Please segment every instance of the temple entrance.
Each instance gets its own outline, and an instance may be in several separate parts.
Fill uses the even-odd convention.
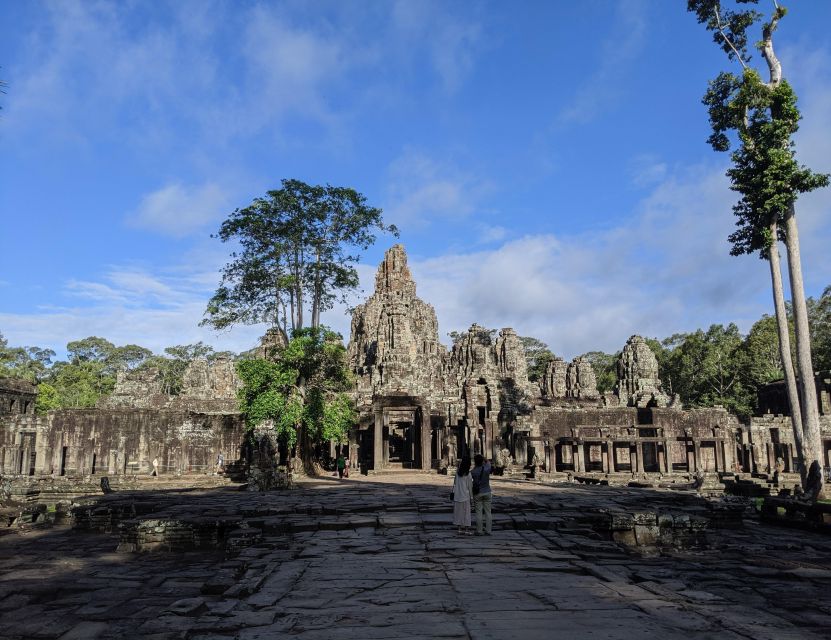
[[[392,463],[400,463],[408,467],[414,460],[414,449],[413,426],[412,422],[399,422],[392,423],[388,429],[388,461]]]
[[[386,397],[374,407],[374,424],[367,431],[371,436],[371,447],[362,447],[362,459],[376,471],[390,466],[397,467],[428,469],[431,467],[431,436],[429,412],[425,410],[410,396]],[[369,436],[362,436],[362,441],[366,443]]]

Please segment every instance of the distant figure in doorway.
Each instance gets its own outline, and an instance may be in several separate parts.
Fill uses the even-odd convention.
[[[153,457],[155,458],[152,461],[152,470],[151,475],[155,477],[159,477],[159,461],[157,457]]]
[[[339,478],[343,479],[346,465],[345,458],[343,453],[339,453],[336,464],[337,466],[337,470]]]
[[[471,473],[472,479],[472,485],[473,500],[475,508],[476,526],[476,535],[492,535],[492,494],[489,482],[491,471],[491,466],[490,461],[484,459],[482,455],[478,454],[474,458],[475,467]],[[483,512],[484,514],[484,533],[483,530]]]
[[[224,457],[222,452],[220,452],[217,457],[215,474],[218,475],[222,474],[224,470]]]
[[[456,473],[454,477],[453,494],[454,513],[453,518],[453,524],[457,526],[459,535],[470,534],[471,520],[471,502],[473,498],[472,487],[472,481],[470,473],[471,461],[469,457],[464,457],[460,462]]]

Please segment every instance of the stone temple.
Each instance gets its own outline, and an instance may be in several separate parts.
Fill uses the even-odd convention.
[[[354,310],[347,354],[356,378],[355,398],[360,416],[349,438],[348,457],[368,474],[399,468],[442,471],[465,454],[483,453],[505,471],[552,479],[572,478],[613,483],[637,479],[667,482],[711,481],[762,476],[793,486],[798,480],[792,431],[779,384],[759,390],[764,414],[744,425],[722,408],[684,409],[680,399],[664,392],[656,359],[643,338],[633,335],[623,347],[617,366],[617,385],[612,393],[599,394],[592,365],[584,359],[551,361],[539,382],[530,383],[521,340],[512,328],[492,331],[475,324],[456,338],[450,350],[441,343],[434,307],[419,298],[403,246],[397,244],[388,250],[377,272],[374,293]],[[228,462],[252,460],[251,442],[235,398],[240,384],[232,361],[196,360],[186,371],[180,395],[167,396],[158,370],[120,375],[114,393],[97,408],[34,413],[35,387],[19,381],[0,380],[0,475],[37,479],[108,476],[115,485],[131,476],[150,473],[152,460],[158,457],[161,474],[209,473],[219,452]],[[831,465],[831,377],[820,375],[817,380],[826,467]],[[260,354],[279,348],[273,331],[265,335]]]
[[[644,339],[633,335],[624,346],[617,366],[617,384],[613,393],[599,394],[592,365],[580,357],[568,363],[555,357],[538,383],[530,383],[522,345],[514,329],[504,328],[497,334],[475,324],[457,338],[449,351],[439,340],[438,322],[433,307],[418,297],[403,245],[389,249],[377,271],[374,294],[354,310],[348,351],[350,364],[357,378],[357,400],[360,416],[352,444],[363,467],[378,470],[400,467],[424,469],[450,467],[464,454],[482,453],[504,467],[529,468],[541,474],[622,476],[749,472],[773,473],[779,462],[781,473],[793,473],[795,454],[788,418],[769,414],[744,425],[722,408],[684,410],[677,396],[670,397],[662,388],[657,361]],[[831,423],[823,410],[826,464],[831,464]],[[828,406],[829,389],[819,389],[822,406]]]

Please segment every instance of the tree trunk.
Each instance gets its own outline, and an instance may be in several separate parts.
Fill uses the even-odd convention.
[[[802,273],[798,231],[793,204],[785,215],[785,239],[791,288],[797,352],[797,364],[799,373],[802,402],[804,440],[803,445],[805,468],[810,469],[812,462],[817,461],[821,469],[823,465],[823,456],[818,407],[811,354],[810,335]]]
[[[791,419],[800,471],[804,483],[807,473],[804,454],[804,446],[803,423],[798,390],[793,364],[790,341],[790,334],[786,309],[781,271],[780,257],[778,247],[778,225],[775,219],[770,226],[771,235],[773,241],[768,254],[779,342],[779,349],[791,415]]]

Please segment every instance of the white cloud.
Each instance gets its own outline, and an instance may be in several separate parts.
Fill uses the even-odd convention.
[[[630,159],[629,168],[633,184],[638,187],[646,187],[653,186],[661,181],[666,177],[668,170],[668,165],[652,154],[640,154]]]
[[[32,138],[32,131],[48,133],[47,141],[52,141],[57,133],[78,142],[109,133],[109,127],[123,119],[130,126],[118,127],[119,142],[129,141],[140,144],[162,139],[170,128],[169,117],[188,107],[182,96],[202,97],[214,78],[215,60],[211,53],[177,31],[180,23],[168,24],[161,21],[146,21],[137,29],[129,23],[128,12],[118,4],[67,1],[45,5],[43,18],[29,35],[25,52],[13,71],[14,92],[4,110],[12,132]]]
[[[642,50],[647,33],[647,25],[645,17],[648,13],[641,0],[619,0],[614,22],[616,29],[602,45],[594,48],[600,58],[599,66],[593,74],[579,87],[574,96],[560,112],[558,118],[560,124],[583,123],[589,122],[609,108],[623,94],[627,80],[627,71],[631,69],[633,61]],[[558,63],[567,64],[564,60]]]
[[[480,224],[476,227],[479,233],[478,242],[480,244],[489,244],[503,240],[508,236],[509,232],[507,228],[497,225]]]
[[[637,211],[624,223],[600,232],[582,235],[529,235],[508,241],[494,248],[459,254],[450,253],[425,259],[409,258],[420,297],[436,307],[442,339],[448,331],[466,329],[473,321],[494,328],[513,326],[519,333],[544,339],[557,354],[569,357],[591,350],[617,351],[631,334],[664,337],[679,331],[690,331],[717,323],[737,322],[744,331],[764,313],[771,313],[767,264],[754,257],[731,258],[727,238],[733,227],[731,207],[735,197],[729,189],[721,167],[695,168],[667,177],[652,189]],[[813,269],[825,262],[824,254],[810,251],[805,254],[806,265]],[[362,285],[371,293],[374,270],[362,271]],[[825,230],[816,241],[827,245],[829,233]]]
[[[136,211],[127,217],[128,224],[135,227],[147,229],[171,236],[182,237],[218,221],[227,210],[228,197],[225,191],[216,184],[208,183],[199,186],[189,187],[174,183],[144,196]]]
[[[262,326],[241,326],[219,333],[198,325],[203,316],[206,303],[218,283],[219,268],[228,256],[212,247],[205,250],[196,250],[184,256],[182,263],[165,267],[117,266],[110,269],[97,280],[70,280],[63,285],[67,304],[45,306],[26,314],[0,313],[0,328],[11,343],[44,346],[63,354],[66,342],[92,335],[98,335],[118,344],[134,343],[147,347],[160,354],[166,346],[203,341],[220,350],[244,351],[254,346],[266,328]]]
[[[385,214],[388,221],[405,229],[425,226],[437,219],[462,219],[475,213],[490,188],[489,184],[461,171],[449,162],[438,162],[424,154],[409,149],[390,165]]]
[[[440,78],[444,89],[451,92],[457,90],[473,69],[475,56],[483,46],[482,27],[478,22],[470,19],[471,7],[467,6],[463,18],[457,18],[447,11],[448,5],[430,2],[412,2],[408,0],[399,0],[393,5],[392,16],[392,24],[398,37],[404,37],[407,48],[414,52],[426,46],[433,68]]]

